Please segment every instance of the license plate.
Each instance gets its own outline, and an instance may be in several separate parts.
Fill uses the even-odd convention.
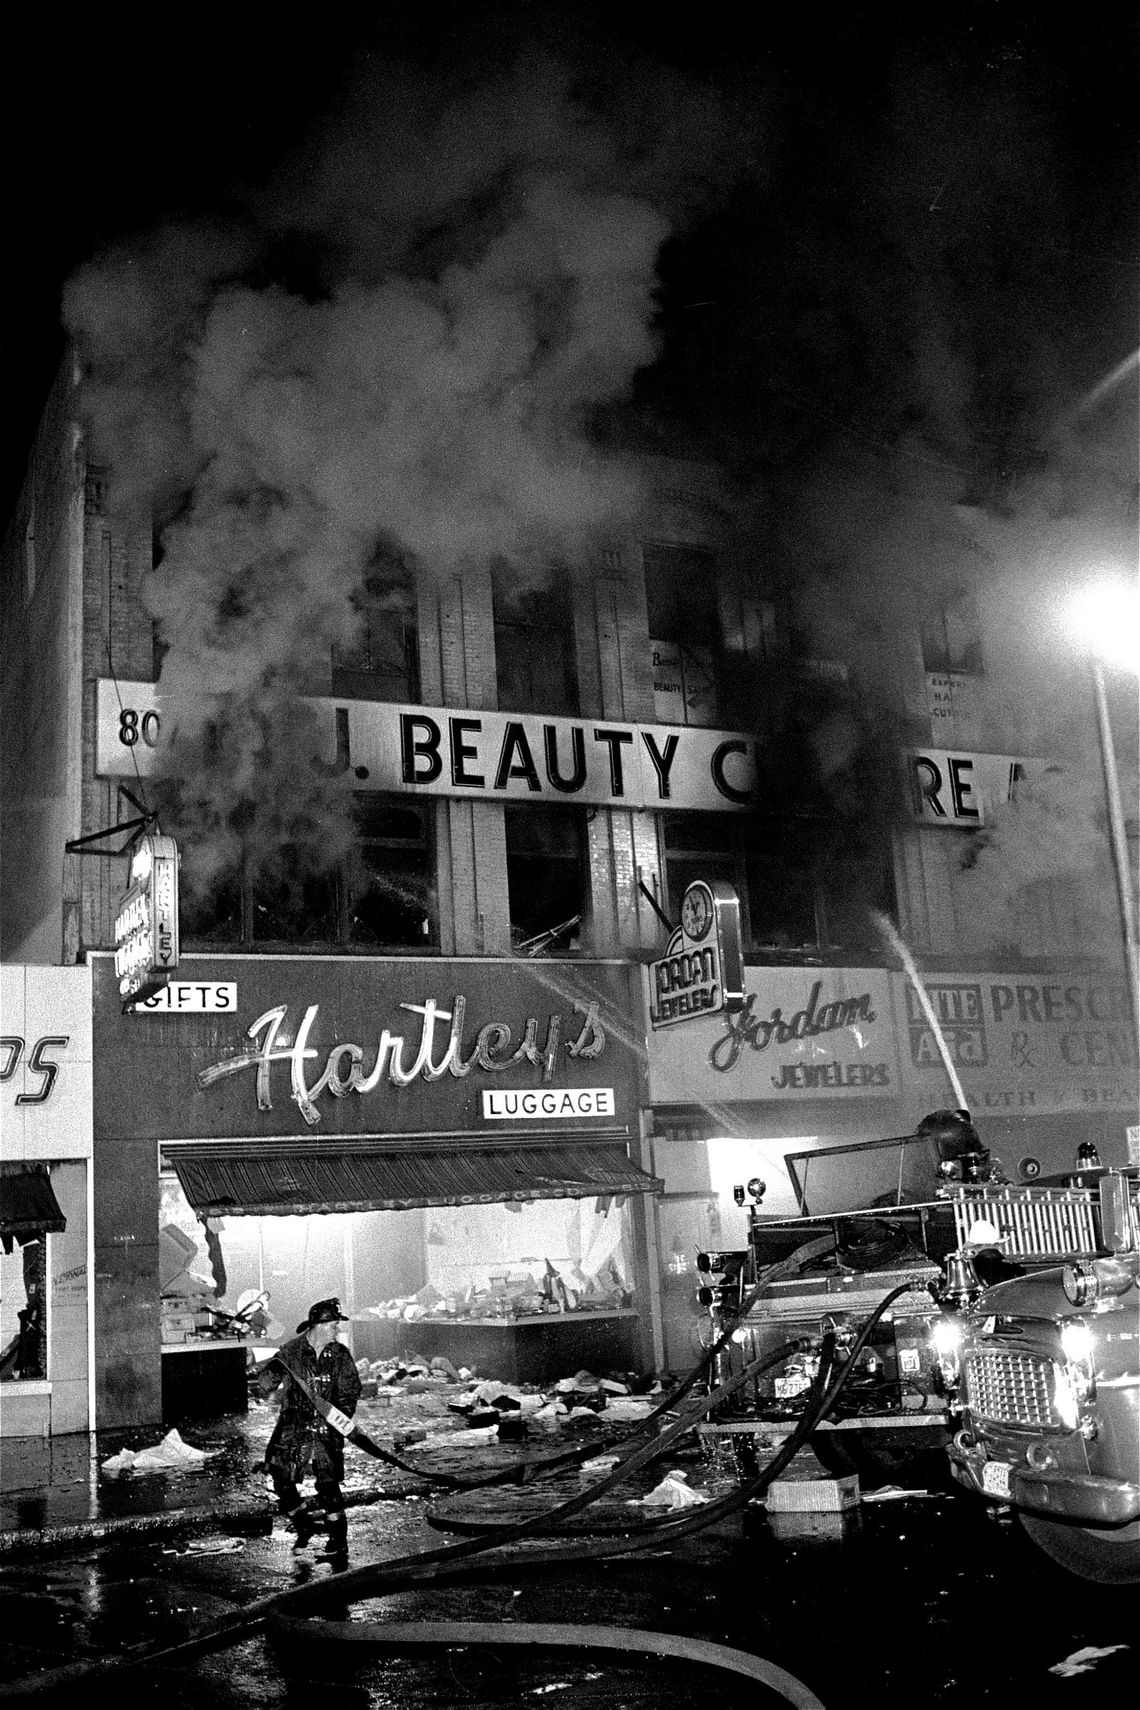
[[[1008,1499],[1010,1494],[1010,1477],[1011,1469],[1007,1464],[994,1461],[986,1461],[982,1468],[982,1481],[985,1492],[992,1496]]]

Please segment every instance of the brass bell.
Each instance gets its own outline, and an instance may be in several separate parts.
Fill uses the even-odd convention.
[[[960,1308],[968,1306],[982,1291],[982,1286],[974,1266],[972,1257],[968,1251],[959,1250],[948,1255],[944,1262],[944,1275],[939,1291],[940,1302]]]

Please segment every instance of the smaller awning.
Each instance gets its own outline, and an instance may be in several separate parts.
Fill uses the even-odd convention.
[[[629,1161],[623,1144],[581,1142],[495,1148],[361,1149],[314,1149],[286,1144],[240,1150],[234,1144],[202,1143],[166,1148],[166,1159],[177,1174],[187,1200],[200,1215],[290,1215],[409,1209],[433,1206],[619,1195],[663,1191],[664,1184]]]
[[[5,1250],[10,1252],[13,1239],[22,1243],[36,1239],[46,1233],[63,1233],[66,1228],[66,1220],[56,1199],[47,1173],[41,1170],[27,1169],[0,1174],[0,1237],[4,1242]]]

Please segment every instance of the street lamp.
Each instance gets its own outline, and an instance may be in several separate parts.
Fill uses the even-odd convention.
[[[1140,994],[1138,990],[1138,948],[1131,873],[1119,779],[1105,687],[1103,660],[1134,670],[1140,670],[1140,589],[1118,579],[1090,584],[1073,603],[1072,614],[1077,633],[1087,642],[1094,687],[1113,855],[1124,933],[1126,968],[1130,988],[1134,1025],[1140,1030]]]

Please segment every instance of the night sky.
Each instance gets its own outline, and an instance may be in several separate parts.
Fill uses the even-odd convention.
[[[669,158],[668,137],[655,137],[671,233],[660,254],[660,358],[634,385],[636,400],[726,454],[799,461],[835,434],[896,441],[915,427],[968,472],[978,496],[990,498],[1043,452],[1055,420],[1137,345],[1137,10],[1124,3],[1068,10],[994,0],[947,4],[663,7],[581,4],[472,6],[399,2],[296,12],[254,5],[77,13],[64,31],[48,8],[33,9],[10,65],[3,111],[9,232],[4,353],[9,388],[4,437],[6,490],[57,356],[61,287],[71,272],[108,242],[175,218],[244,212],[260,197],[258,220],[273,225],[274,173],[311,147],[314,129],[368,68],[396,60],[462,81],[490,72],[535,43],[559,57],[603,111],[636,113],[660,72],[679,80],[670,99],[692,108],[685,160]],[[945,361],[961,411],[940,408],[938,366]],[[304,267],[285,242],[277,267]]]

